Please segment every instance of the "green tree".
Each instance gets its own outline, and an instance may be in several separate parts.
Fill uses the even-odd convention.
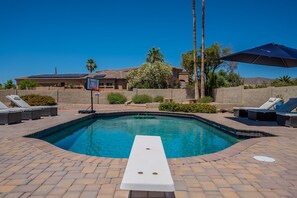
[[[289,83],[287,84],[291,83],[291,77],[290,77],[287,75],[284,76],[280,77],[279,76],[278,81],[280,81],[285,83]]]
[[[294,81],[293,81],[290,79],[292,78],[287,75],[280,77],[272,81],[271,85],[274,86],[278,87],[283,86],[289,86],[294,85]]]
[[[172,68],[169,64],[162,62],[155,62],[153,63],[145,63],[136,70],[134,70],[130,71],[127,75],[127,83],[129,88],[154,88],[159,89],[166,88],[169,86],[170,80],[172,76]]]
[[[223,69],[220,69],[220,70],[209,77],[208,78],[209,81],[206,82],[207,87],[210,87],[210,85],[212,89],[207,90],[207,94],[211,95],[211,92],[213,88],[228,87],[232,87],[239,86],[243,84],[243,80],[240,76],[240,75],[235,73],[232,71],[227,71]]]
[[[223,48],[220,44],[216,43],[213,44],[213,45],[205,49],[204,71],[205,85],[206,91],[207,93],[211,93],[211,89],[215,87],[216,85],[216,80],[215,71],[221,67],[227,68],[228,71],[234,71],[237,67],[238,66],[234,63],[230,62],[226,62],[222,60],[220,60],[221,57],[231,53],[231,49],[229,48]],[[194,71],[194,60],[192,55],[195,53],[193,51],[189,51],[187,52],[182,54],[182,62],[181,64],[183,68],[193,75]],[[197,55],[197,59],[196,62],[198,66],[199,64],[198,70],[199,76],[201,76],[200,63],[201,65],[201,49]]]
[[[97,66],[94,60],[92,59],[88,59],[87,62],[86,67],[90,72],[91,74],[97,67]]]
[[[7,89],[11,89],[14,88],[12,89],[16,88],[16,87],[12,80],[6,80],[8,81],[4,84],[4,88]]]
[[[148,55],[147,53],[146,57],[147,55],[146,62],[150,63],[154,63],[158,61],[159,62],[164,62],[163,54],[160,52],[160,48],[154,49],[156,48],[152,48],[151,50],[150,48]]]
[[[184,69],[192,75],[194,74],[194,58],[192,58],[196,56],[194,56],[194,52],[193,50],[185,52],[181,56],[182,60],[181,65]],[[197,60],[197,57],[196,58]]]
[[[0,82],[0,89],[4,88],[3,87],[3,86]]]
[[[229,72],[226,79],[227,79],[228,82],[230,87],[234,87],[239,86],[243,84],[243,80],[240,76],[238,72],[237,74],[232,71],[229,71]]]
[[[30,89],[34,88],[38,86],[38,83],[35,81],[31,79],[26,79],[22,81],[21,80],[20,87],[18,87],[22,90]]]

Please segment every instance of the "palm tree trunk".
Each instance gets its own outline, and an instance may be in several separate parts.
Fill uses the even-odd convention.
[[[197,53],[196,36],[196,15],[195,0],[192,0],[192,6],[193,22],[193,41],[194,47],[193,54],[194,66],[194,70],[195,86],[195,99],[198,99],[199,97],[199,86],[198,75],[197,66],[196,57]]]
[[[202,44],[201,49],[201,97],[205,97],[205,84],[204,80],[205,82],[204,75],[204,53],[205,49],[203,48],[205,48],[204,39],[204,16],[205,0],[202,0],[202,41],[201,46]]]

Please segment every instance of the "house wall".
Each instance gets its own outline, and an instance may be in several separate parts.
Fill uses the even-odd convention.
[[[179,74],[179,80],[183,80],[187,85],[189,81],[189,74]]]
[[[115,89],[116,85],[116,80],[114,79],[100,79],[100,88],[109,89]]]
[[[126,90],[127,88],[127,81],[124,79],[117,79],[116,82],[116,89],[122,90]]]

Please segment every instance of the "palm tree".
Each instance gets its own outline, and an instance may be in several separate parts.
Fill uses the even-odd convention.
[[[205,47],[204,44],[204,14],[205,8],[204,10],[205,6],[205,0],[202,0],[202,35],[201,52],[201,97],[205,97],[205,91],[204,74],[204,50],[205,52],[204,47]]]
[[[291,77],[287,75],[284,76],[281,77],[280,76],[277,80],[281,82],[288,83],[288,84],[291,83]]]
[[[90,72],[91,74],[97,67],[97,66],[94,60],[92,59],[88,59],[86,66],[87,68]]]
[[[162,62],[164,61],[163,56],[164,55],[160,52],[160,48],[154,49],[156,48],[152,48],[147,55],[146,61],[149,63],[153,63],[157,61]]]
[[[199,88],[198,75],[196,59],[197,53],[196,36],[196,15],[195,0],[192,0],[192,7],[193,23],[193,42],[194,48],[193,52],[194,50],[193,56],[194,66],[194,70],[195,86],[195,99],[198,99],[199,97]]]

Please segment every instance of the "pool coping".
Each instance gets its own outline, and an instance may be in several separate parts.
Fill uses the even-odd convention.
[[[90,163],[100,163],[107,164],[113,159],[122,159],[123,161],[127,161],[127,158],[111,158],[94,156],[90,156],[83,154],[76,153],[62,149],[42,140],[36,138],[42,134],[43,137],[45,135],[41,133],[51,134],[54,131],[63,129],[68,127],[75,123],[96,117],[105,116],[119,116],[136,114],[155,115],[173,115],[179,117],[184,117],[197,119],[214,127],[221,129],[225,131],[230,129],[234,131],[235,135],[238,134],[240,135],[248,133],[253,134],[260,134],[263,136],[257,136],[257,138],[254,138],[243,140],[223,150],[213,153],[203,155],[187,157],[179,158],[169,158],[167,159],[170,165],[180,165],[200,163],[219,160],[234,156],[241,153],[248,148],[259,142],[264,141],[268,138],[268,139],[277,137],[277,136],[263,131],[259,131],[241,130],[229,127],[210,120],[206,119],[194,114],[190,113],[165,112],[151,111],[124,111],[122,112],[108,112],[92,114],[86,116],[71,120],[67,122],[53,126],[49,128],[29,133],[21,137],[21,141],[28,143],[41,150],[46,153],[56,157],[65,158],[69,160],[82,161],[86,161]]]

